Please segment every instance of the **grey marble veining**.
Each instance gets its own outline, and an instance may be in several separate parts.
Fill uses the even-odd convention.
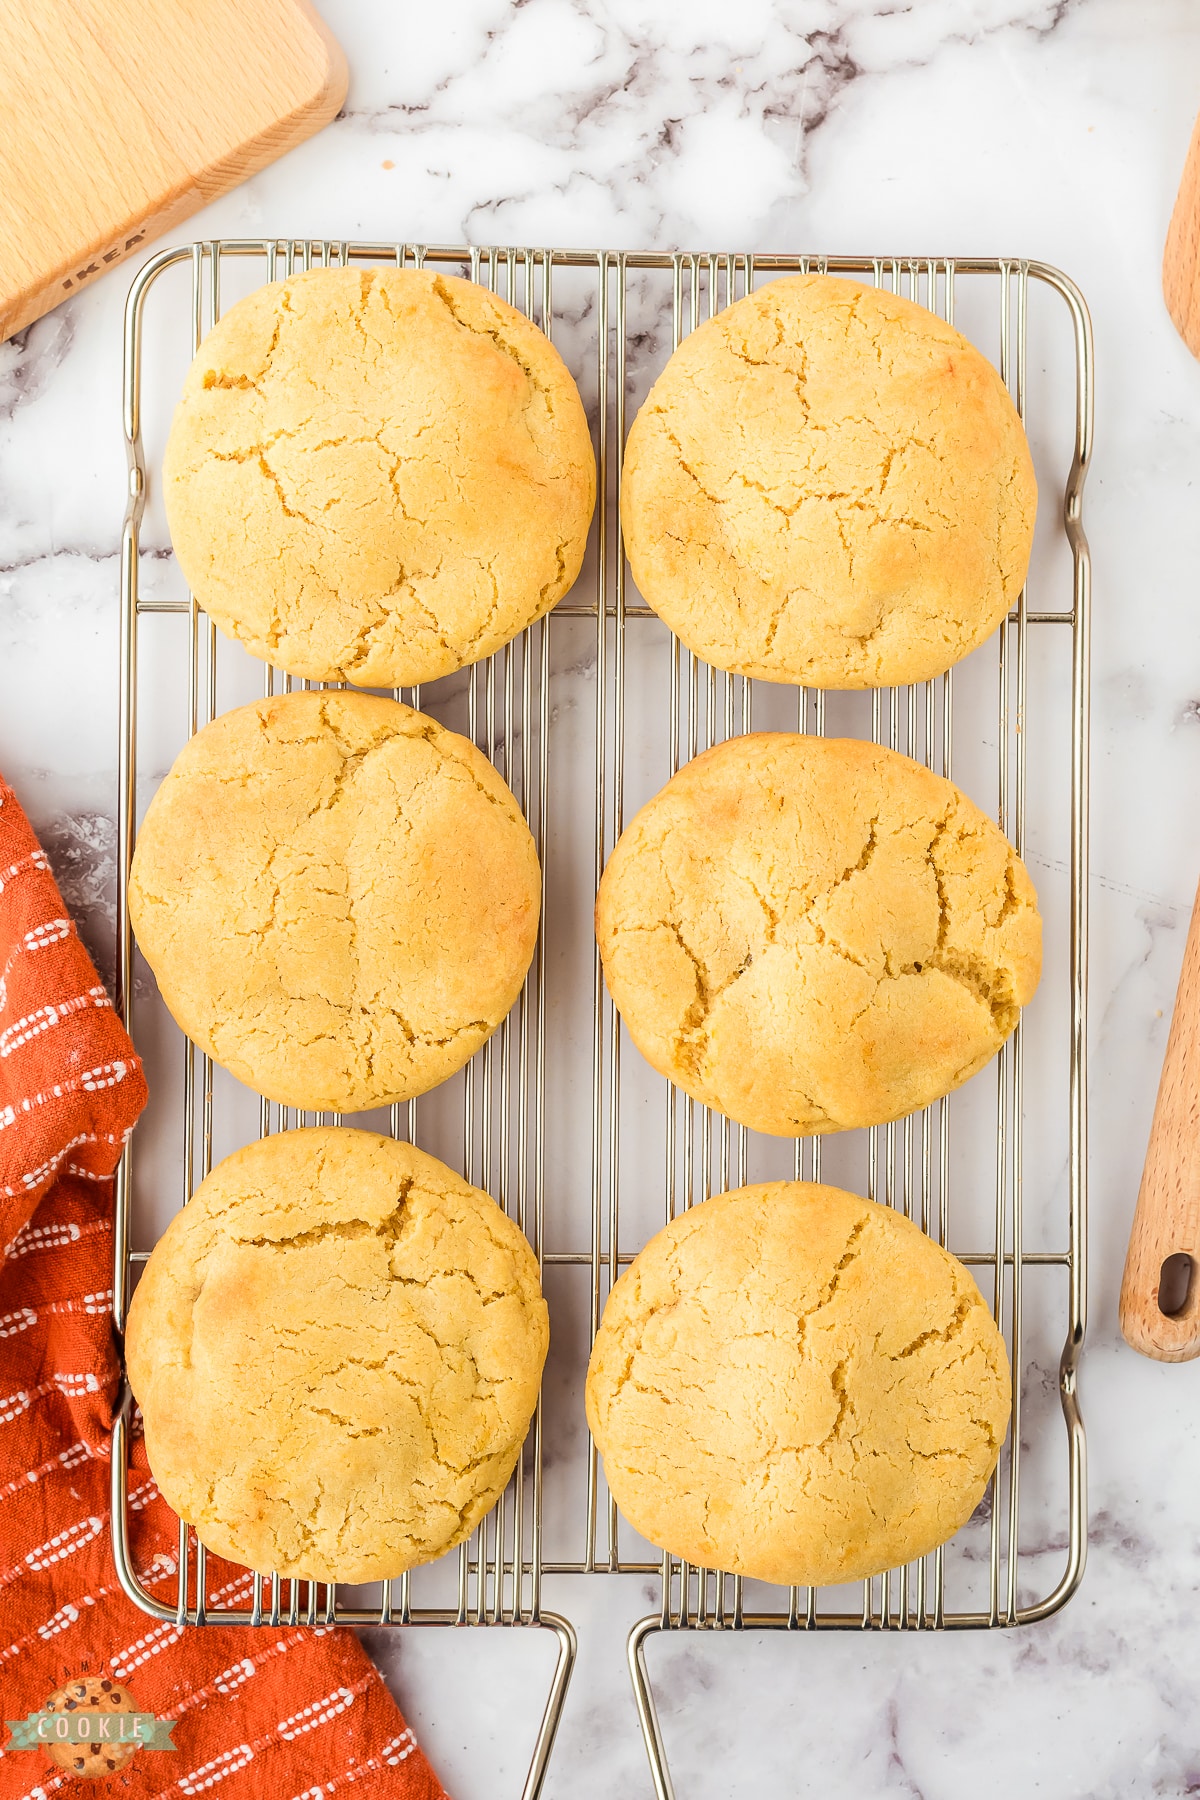
[[[1091,1011],[1092,1317],[1081,1387],[1091,1449],[1092,1557],[1082,1592],[1057,1619],[1027,1631],[947,1637],[683,1638],[651,1646],[663,1725],[681,1796],[872,1796],[1172,1800],[1200,1790],[1193,1640],[1200,1543],[1196,1506],[1200,1366],[1156,1367],[1123,1348],[1115,1324],[1120,1269],[1200,855],[1200,507],[1200,372],[1174,334],[1157,287],[1162,240],[1200,93],[1200,16],[1189,0],[929,0],[904,8],[861,0],[700,0],[685,9],[667,0],[469,0],[451,9],[396,8],[380,0],[324,0],[355,74],[344,115],[324,133],[198,217],[188,236],[295,232],[366,238],[863,251],[920,249],[1041,256],[1081,284],[1096,320],[1098,428],[1085,512],[1095,560]],[[43,833],[69,901],[108,973],[115,793],[118,528],[125,486],[120,424],[120,317],[130,270],[117,270],[0,350],[0,764]],[[450,1791],[463,1800],[517,1792],[549,1672],[547,1645],[530,1635],[425,1632],[372,1641]],[[577,1621],[582,1649],[547,1793],[579,1800],[650,1792],[623,1656],[626,1629],[656,1598],[638,1578],[549,1581],[547,1598]],[[1050,1531],[1038,1548],[1052,1564],[1063,1548]]]

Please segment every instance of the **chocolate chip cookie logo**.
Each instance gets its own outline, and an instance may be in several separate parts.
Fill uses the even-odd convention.
[[[170,1734],[176,1721],[158,1719],[155,1715],[139,1711],[130,1691],[105,1678],[81,1676],[71,1680],[50,1696],[42,1708],[19,1721],[6,1721],[13,1736],[4,1750],[41,1749],[55,1766],[84,1780],[105,1777],[122,1771],[138,1750],[176,1750]]]

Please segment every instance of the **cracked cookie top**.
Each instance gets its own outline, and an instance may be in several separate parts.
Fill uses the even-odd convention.
[[[958,332],[915,303],[846,279],[813,275],[777,280],[733,304],[687,336],[653,386],[629,433],[621,482],[625,546],[638,589],[687,646],[718,668],[768,680],[836,688],[859,688],[916,682],[937,675],[984,641],[1015,602],[1026,575],[1034,526],[1037,484],[1021,421],[993,365]]]
[[[961,1085],[996,1053],[1036,988],[1041,967],[1041,926],[1035,891],[1023,864],[998,828],[954,785],[904,756],[867,742],[761,732],[725,741],[687,764],[623,831],[604,872],[596,904],[596,929],[609,990],[636,1046],[651,1064],[693,1097],[753,1129],[786,1137],[843,1130],[895,1120]]]
[[[125,1343],[130,1381],[143,1412],[149,1465],[164,1496],[210,1550],[257,1571],[325,1582],[386,1580],[459,1544],[493,1505],[514,1468],[534,1408],[549,1337],[535,1256],[518,1228],[491,1199],[428,1154],[374,1133],[329,1127],[283,1132],[247,1146],[218,1165],[155,1246],[133,1298]]]
[[[587,1414],[613,1495],[629,1522],[652,1543],[696,1564],[784,1584],[831,1584],[860,1579],[927,1554],[965,1523],[983,1495],[1006,1432],[1011,1379],[1003,1340],[968,1270],[900,1214],[836,1188],[798,1181],[746,1187],[711,1199],[677,1218],[653,1239],[616,1283],[605,1308],[586,1379]]]
[[[219,716],[188,742],[152,801],[138,836],[129,883],[129,910],[137,939],[174,1019],[204,1051],[266,1097],[303,1110],[357,1112],[423,1093],[458,1070],[501,1022],[517,997],[534,952],[540,905],[540,870],[532,837],[511,791],[487,759],[468,741],[406,705],[347,691],[309,691],[266,699]]]
[[[188,583],[219,628],[271,663],[299,675],[383,687],[427,682],[489,655],[556,604],[578,575],[594,503],[595,467],[585,412],[570,372],[544,334],[513,306],[471,282],[427,271],[328,267],[264,286],[233,306],[205,338],[186,380],[164,457],[164,495],[172,542]]]

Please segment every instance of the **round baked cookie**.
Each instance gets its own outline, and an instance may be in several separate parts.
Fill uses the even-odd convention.
[[[536,1258],[522,1233],[491,1199],[420,1150],[373,1133],[330,1127],[286,1132],[251,1144],[219,1164],[155,1246],[132,1300],[126,1338],[128,1376],[144,1416],[148,1460],[164,1497],[210,1550],[255,1570],[319,1581],[363,1582],[392,1577],[463,1542],[495,1502],[516,1463],[534,1408],[549,1338]]]
[[[900,1214],[833,1187],[779,1181],[723,1194],[678,1217],[650,1242],[616,1284],[605,1308],[586,1379],[587,1414],[616,1504],[643,1537],[692,1563],[784,1584],[833,1584],[865,1577],[925,1555],[955,1532],[974,1512],[996,1463],[1010,1411],[1010,1380],[1004,1342],[968,1270]]]
[[[627,554],[639,591],[687,646],[716,667],[773,681],[850,689],[915,682],[940,673],[989,637],[1016,599],[1028,567],[1036,505],[1035,476],[1021,421],[993,365],[961,335],[920,305],[851,280],[814,275],[779,279],[738,301],[686,336],[654,384],[630,431],[623,464],[622,515]]]
[[[596,929],[609,990],[636,1046],[652,1065],[695,1098],[751,1128],[783,1137],[843,1130],[894,1120],[959,1086],[984,1065],[1011,1033],[1041,974],[1041,925],[1033,886],[1021,860],[995,825],[955,786],[904,756],[866,742],[762,732],[725,741],[687,764],[625,829],[604,871],[596,906]]]
[[[595,468],[587,422],[575,382],[546,336],[517,309],[475,283],[427,270],[322,268],[262,287],[232,307],[204,339],[185,383],[164,456],[164,498],[173,545],[188,583],[217,625],[257,655],[298,675],[384,687],[428,681],[491,654],[557,603],[578,576],[594,504]]]
[[[346,691],[308,691],[259,701],[220,716],[189,740],[152,801],[137,839],[129,883],[130,913],[137,941],[179,1026],[208,1054],[266,1097],[302,1109],[355,1112],[421,1094],[459,1069],[509,1012],[531,961],[538,927],[541,876],[533,840],[510,789],[484,756],[465,739],[405,705]]]

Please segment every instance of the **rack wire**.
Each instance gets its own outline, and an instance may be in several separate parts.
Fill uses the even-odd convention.
[[[188,359],[232,295],[302,268],[346,263],[444,267],[494,288],[536,320],[562,351],[590,406],[599,468],[597,513],[584,571],[563,604],[484,664],[400,697],[465,732],[496,762],[524,809],[543,861],[543,926],[534,964],[514,1012],[463,1073],[430,1097],[356,1120],[423,1144],[491,1192],[531,1237],[553,1317],[551,1363],[524,1457],[497,1509],[458,1553],[369,1593],[247,1575],[245,1596],[209,1594],[204,1550],[181,1522],[172,1594],[139,1582],[129,1554],[131,1398],[126,1390],[113,1441],[114,1544],[122,1587],[149,1614],[181,1624],[540,1625],[558,1636],[556,1668],[524,1792],[540,1792],[575,1653],[571,1624],[542,1607],[542,1575],[627,1572],[659,1577],[662,1602],[630,1635],[630,1669],[658,1796],[673,1794],[645,1656],[653,1634],[682,1630],[931,1629],[1012,1626],[1048,1616],[1079,1586],[1086,1549],[1085,1446],[1075,1384],[1086,1310],[1086,1043],[1089,556],[1080,513],[1092,431],[1092,352],[1088,310],[1073,283],[1046,265],[1021,260],[632,253],[243,240],[168,249],[146,265],[132,286],[126,315],[124,421],[131,482],[123,535],[118,954],[121,1009],[139,1047],[168,1070],[118,1177],[113,1318],[122,1329],[131,1285],[166,1212],[185,1202],[217,1158],[253,1136],[316,1120],[257,1099],[180,1038],[135,956],[124,891],[138,820],[155,782],[187,736],[228,706],[293,684],[222,638],[181,583],[148,507],[169,411]],[[762,727],[868,736],[957,779],[992,812],[1036,873],[1047,931],[1044,988],[996,1063],[959,1094],[893,1126],[789,1145],[748,1132],[681,1095],[640,1062],[607,997],[589,924],[591,900],[610,849],[637,805],[709,743]],[[627,419],[683,334],[767,278],[811,270],[858,276],[927,304],[993,354],[1030,432],[1042,497],[1031,581],[991,643],[938,681],[860,696],[798,690],[722,674],[683,649],[635,592],[621,548],[619,483]],[[678,1211],[734,1184],[784,1175],[831,1179],[900,1209],[973,1267],[1006,1338],[1015,1378],[1012,1426],[986,1500],[969,1528],[926,1560],[848,1590],[779,1590],[689,1566],[642,1543],[619,1517],[582,1421],[582,1374],[608,1289],[650,1234]]]

